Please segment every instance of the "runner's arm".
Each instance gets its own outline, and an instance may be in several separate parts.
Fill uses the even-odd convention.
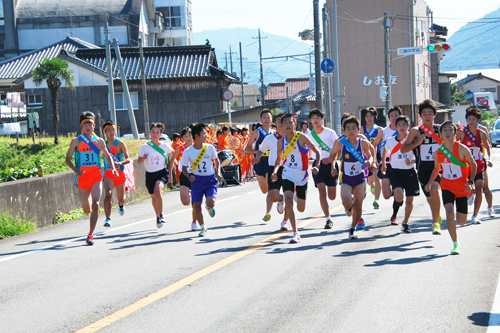
[[[368,159],[367,162],[369,163],[368,167],[370,170],[373,165],[374,160],[372,152],[373,151],[373,147],[369,141],[367,140],[362,140],[362,146],[363,150],[366,155]]]
[[[275,168],[273,174],[277,174],[278,170],[282,163],[283,154],[282,147],[282,140],[278,141],[277,148],[278,152],[276,161]]]
[[[440,171],[441,167],[441,165],[438,159],[437,155],[439,150],[437,150],[433,153],[434,167],[434,168],[428,182],[425,186],[425,190],[428,192],[430,191],[431,187],[431,185],[434,181],[438,175]]]
[[[122,141],[121,140],[118,144],[118,150],[123,154],[124,154],[125,159],[123,161],[119,162],[115,162],[115,166],[120,166],[128,164],[131,162],[131,159],[127,149],[126,144]]]
[[[180,148],[178,146],[172,154],[172,160],[174,160],[178,157],[180,152]],[[172,163],[171,168],[169,171],[170,171],[170,175],[172,175],[174,173],[175,169],[175,163]]]
[[[477,169],[477,165],[470,151],[466,145],[460,144],[459,147],[459,154],[462,159],[466,159],[469,164],[471,167],[471,172],[469,176],[469,181],[473,184]]]
[[[419,132],[418,127],[411,129],[405,144],[401,147],[401,153],[404,154],[414,149],[420,145],[425,139],[425,134],[424,134],[419,135]]]
[[[253,132],[252,133],[245,147],[245,152],[249,153],[250,154],[257,154],[258,152],[257,150],[252,148],[252,144],[257,140],[258,136],[258,130],[257,130]]]
[[[213,163],[214,163],[215,177],[216,177],[218,181],[222,181],[222,178],[220,168],[220,163],[218,159],[219,158],[214,158],[216,159],[212,159]],[[184,170],[184,167],[183,168]]]
[[[73,155],[77,148],[78,144],[78,138],[74,138],[71,142],[65,159],[66,164],[70,167],[70,169],[74,172],[79,176],[80,176],[84,173],[79,170],[76,167],[73,163],[72,161]]]
[[[373,143],[373,146],[376,147],[382,142],[383,138],[383,131],[381,130],[379,130],[376,138]]]
[[[384,151],[382,155],[381,165],[380,170],[382,174],[384,174],[386,173],[386,169],[387,167],[385,162],[387,159],[388,152],[387,145],[386,145],[383,150]]]
[[[107,160],[112,169],[113,173],[116,170],[114,161],[109,154],[107,149],[106,144],[102,138],[99,138],[98,143],[99,148],[103,155]]]
[[[301,144],[304,148],[304,145],[306,145],[310,147],[310,151],[311,150],[315,153],[316,157],[316,164],[319,168],[321,161],[321,154],[315,144],[305,135],[301,135],[299,138],[299,144]]]
[[[482,141],[483,145],[485,148],[488,154],[489,158],[488,162],[492,163],[491,145],[488,139],[488,135],[483,131],[480,128],[480,134]]]

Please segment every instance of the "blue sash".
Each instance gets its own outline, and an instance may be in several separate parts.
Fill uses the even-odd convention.
[[[269,135],[270,134],[272,133],[268,133],[262,128],[264,127],[258,127],[259,132],[265,137]]]
[[[381,144],[381,148],[384,148],[387,142],[387,140],[383,141]],[[391,137],[394,137],[398,135],[398,131],[396,130]]]
[[[377,131],[377,136],[378,134],[378,128],[377,124],[374,124],[372,128],[368,134],[366,131],[366,126],[364,126],[365,134],[366,138],[367,136],[368,141],[372,142],[371,141],[370,138],[374,137],[375,131]]]
[[[366,168],[365,160],[363,156],[357,150],[345,137],[342,137],[340,140],[349,152],[361,163],[363,168]]]
[[[84,134],[83,133],[78,137],[87,144],[96,154],[100,155],[100,150],[90,139],[89,141],[88,137]]]

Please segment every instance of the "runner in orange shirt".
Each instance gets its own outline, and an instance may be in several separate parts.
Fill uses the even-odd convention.
[[[226,126],[225,125],[222,129],[222,134],[217,138],[218,144],[218,151],[221,151],[226,149],[226,139],[227,137],[230,133],[229,128]]]
[[[172,140],[173,140],[171,146],[174,151],[179,147],[183,145],[185,143],[184,142],[181,137],[182,136],[177,133],[174,133]],[[175,176],[176,174],[175,180],[175,184],[177,188],[179,185],[180,173],[178,169],[176,169],[176,171]],[[176,159],[175,158],[173,164],[178,165],[180,162],[180,158]]]

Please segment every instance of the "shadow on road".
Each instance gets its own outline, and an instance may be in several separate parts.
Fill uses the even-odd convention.
[[[442,255],[430,254],[432,255],[427,255],[420,257],[403,258],[395,260],[390,259],[386,259],[378,261],[376,261],[372,264],[366,264],[365,267],[374,267],[388,265],[404,265],[413,264],[431,261],[431,260],[443,258],[449,256],[447,255]],[[424,248],[428,248],[426,247],[421,247]],[[417,249],[419,248],[414,248]]]
[[[468,315],[468,319],[472,321],[472,324],[479,326],[486,327],[490,326],[489,325],[490,313],[486,312],[476,312],[469,316]],[[493,322],[500,322],[500,315],[500,314],[496,313],[491,313],[492,319],[499,319]]]

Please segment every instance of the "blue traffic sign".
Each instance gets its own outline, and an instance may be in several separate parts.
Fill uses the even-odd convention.
[[[321,63],[321,68],[324,73],[330,73],[333,71],[334,67],[334,63],[331,59],[327,58],[325,58]]]

